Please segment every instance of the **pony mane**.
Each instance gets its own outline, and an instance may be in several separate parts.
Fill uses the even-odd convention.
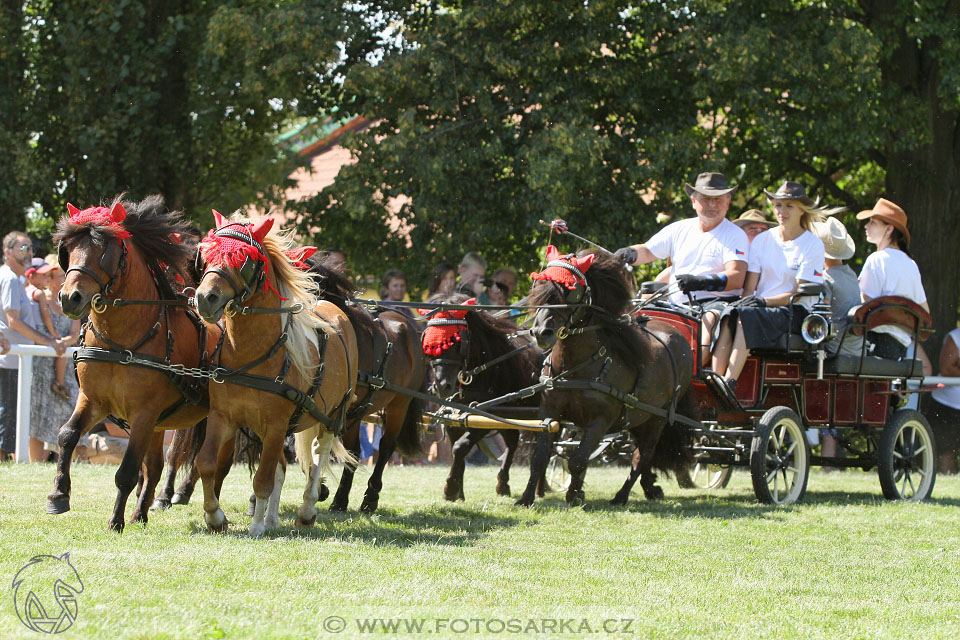
[[[516,349],[530,342],[527,338],[515,336],[518,330],[516,325],[508,319],[483,311],[469,310],[464,316],[470,336],[468,346],[468,365],[472,368],[491,361]],[[477,375],[474,383],[478,388],[485,387],[500,390],[505,393],[525,387],[533,383],[535,374],[539,371],[538,362],[539,350],[534,346],[499,364]],[[470,297],[463,294],[437,295],[429,297],[428,302],[462,304]]]
[[[119,203],[127,210],[127,216],[120,224],[130,235],[130,241],[140,252],[148,264],[164,263],[170,273],[176,273],[188,283],[194,282],[190,269],[193,257],[192,244],[174,242],[173,237],[189,237],[192,233],[191,223],[184,218],[181,211],[171,211],[167,209],[163,197],[159,195],[151,195],[138,202],[124,200],[124,194],[119,194],[109,206]],[[68,214],[58,220],[57,230],[53,236],[54,241],[69,248],[86,238],[98,246],[105,248],[110,241],[116,238],[115,230],[109,226],[95,223],[74,223]]]
[[[592,265],[584,274],[592,296],[592,304],[604,311],[589,313],[590,322],[601,326],[600,333],[611,348],[618,352],[622,357],[642,361],[647,357],[647,348],[634,325],[625,323],[622,316],[630,310],[630,303],[633,297],[633,287],[628,279],[629,275],[624,268],[621,260],[606,253],[591,249],[578,251],[578,257],[592,253],[596,256]],[[531,291],[529,305],[564,304],[567,290],[554,282],[548,281],[537,281]]]
[[[310,337],[323,327],[322,320],[312,312],[318,301],[316,284],[310,274],[295,267],[283,252],[295,248],[292,230],[281,230],[274,227],[262,241],[264,252],[269,260],[268,276],[279,295],[286,299],[284,306],[300,303],[304,305],[304,311],[294,314],[291,330],[288,336],[287,353],[293,366],[305,380],[312,381],[317,366],[308,360],[307,355],[316,350]],[[249,224],[255,221],[234,212],[228,221]],[[286,320],[283,314],[278,314],[278,321],[282,327]]]
[[[356,288],[353,282],[343,274],[326,266],[319,260],[312,257],[306,261],[309,266],[309,273],[313,279],[318,289],[318,299],[333,303],[349,317],[358,336],[365,336],[372,337],[375,330],[374,320],[370,313],[361,305],[347,303],[354,295]]]

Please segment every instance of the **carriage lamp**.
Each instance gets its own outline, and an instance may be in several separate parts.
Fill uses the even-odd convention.
[[[819,344],[827,338],[829,333],[829,322],[822,315],[815,313],[811,313],[804,318],[801,327],[801,334],[803,338],[808,344],[815,345]]]

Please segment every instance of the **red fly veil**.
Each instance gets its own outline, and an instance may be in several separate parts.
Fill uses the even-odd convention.
[[[269,260],[263,249],[263,240],[274,224],[274,218],[267,218],[255,224],[249,223],[231,222],[215,210],[212,210],[217,228],[208,231],[207,235],[199,245],[205,262],[214,266],[240,269],[248,258],[262,262],[266,277],[269,267]],[[270,283],[269,277],[264,278],[264,288],[274,291],[280,298],[285,300]]]
[[[87,224],[98,226],[108,227],[116,238],[121,241],[132,236],[121,224],[126,219],[126,210],[118,201],[111,208],[101,207],[92,207],[82,210],[77,209],[74,205],[67,203],[70,221],[77,225]]]
[[[533,280],[549,280],[562,285],[571,290],[576,289],[577,285],[587,286],[584,274],[590,267],[594,261],[596,255],[590,254],[579,258],[572,254],[561,256],[555,246],[549,245],[546,250],[547,267],[541,272],[530,273]]]
[[[440,356],[447,349],[453,346],[462,339],[460,334],[467,325],[465,317],[469,310],[443,310],[436,313],[428,320],[427,325],[422,337],[422,344],[424,353],[429,356]],[[466,305],[473,305],[477,301],[474,297],[462,303]],[[421,315],[426,315],[430,311],[420,310]]]
[[[306,246],[295,249],[287,250],[283,252],[297,269],[304,271],[309,271],[310,267],[307,261],[318,249],[313,246]]]

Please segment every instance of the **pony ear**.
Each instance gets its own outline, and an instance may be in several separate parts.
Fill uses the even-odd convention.
[[[66,205],[70,217],[74,217],[75,215],[79,213],[79,208],[78,210],[75,206],[68,202]]]
[[[588,270],[593,263],[597,255],[592,253],[580,258],[573,258],[576,265],[579,270],[584,273]]]
[[[119,223],[125,220],[127,214],[125,209],[121,203],[117,201],[112,207],[110,211],[110,217],[113,222]]]
[[[304,246],[299,249],[299,261],[305,261],[313,255],[314,255],[319,248],[312,246]]]
[[[420,308],[416,309],[416,310],[420,316],[425,316],[433,312],[434,311],[430,309]]]
[[[465,305],[475,305],[477,301],[478,300],[474,297],[469,299],[462,303]]]
[[[251,233],[258,241],[262,241],[271,229],[274,223],[274,218],[270,217],[263,220],[251,227]]]
[[[548,262],[561,258],[558,249],[553,245],[549,245],[546,250],[546,259]]]
[[[212,213],[215,221],[215,228],[219,229],[219,228],[223,226],[227,223],[227,219],[215,209],[212,209]]]

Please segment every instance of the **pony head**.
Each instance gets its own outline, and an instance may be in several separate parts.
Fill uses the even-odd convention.
[[[212,210],[216,225],[215,229],[209,230],[206,236],[201,242],[198,249],[204,263],[215,267],[241,270],[248,261],[261,263],[264,274],[263,290],[269,289],[280,295],[271,284],[267,273],[269,269],[269,260],[263,247],[263,241],[275,223],[273,218],[266,218],[256,223],[231,222],[215,210]]]
[[[461,309],[450,309],[437,312],[428,320],[427,325],[422,337],[422,344],[424,353],[429,356],[440,356],[446,350],[461,341],[461,334],[467,325],[465,317],[469,310]],[[472,305],[476,304],[476,298],[471,298],[462,303],[466,305]],[[430,311],[422,309],[418,310],[421,315],[427,315]]]
[[[593,263],[596,258],[595,254],[589,254],[578,258],[575,254],[561,255],[555,246],[551,245],[546,248],[547,267],[541,272],[530,273],[533,280],[547,280],[555,282],[571,290],[586,286],[585,274]]]

